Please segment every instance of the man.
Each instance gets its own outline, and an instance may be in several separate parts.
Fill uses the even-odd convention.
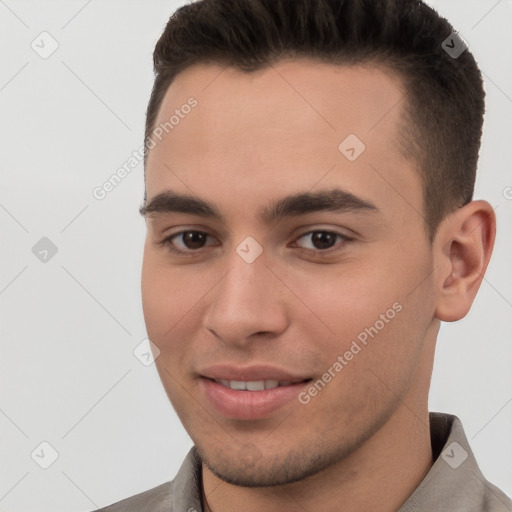
[[[106,511],[374,511],[512,511],[511,500],[482,476],[457,417],[428,411],[427,402],[436,340],[441,321],[453,322],[467,315],[487,268],[495,238],[495,215],[489,202],[472,200],[484,108],[482,80],[473,57],[448,22],[424,4],[411,0],[204,0],[180,8],[170,20],[154,51],[156,78],[147,113],[145,177],[146,193],[141,211],[148,225],[141,282],[144,314],[164,389],[194,444],[175,480],[102,509]]]

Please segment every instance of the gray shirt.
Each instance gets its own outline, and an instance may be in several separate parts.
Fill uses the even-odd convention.
[[[486,480],[479,469],[464,432],[461,422],[456,416],[439,413],[430,413],[431,443],[435,462],[426,476],[413,493],[397,512],[432,512],[436,511],[449,512],[512,512],[512,501],[504,493]],[[203,512],[201,497],[201,462],[196,449],[192,447],[181,466],[174,480],[101,509],[95,512]]]

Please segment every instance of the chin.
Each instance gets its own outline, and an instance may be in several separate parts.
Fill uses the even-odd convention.
[[[262,454],[254,460],[252,452],[248,457],[246,450],[237,457],[234,453],[231,457],[224,452],[213,458],[198,448],[198,452],[205,466],[218,478],[230,484],[243,487],[270,487],[290,484],[307,478],[325,469],[336,462],[336,457],[331,453],[324,457],[317,455],[308,457],[306,449],[281,455],[275,454],[266,457]]]

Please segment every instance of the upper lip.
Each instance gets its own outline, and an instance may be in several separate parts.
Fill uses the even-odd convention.
[[[225,364],[217,364],[206,368],[198,372],[204,377],[212,379],[234,381],[254,381],[271,380],[295,382],[301,382],[310,378],[306,376],[299,376],[274,366],[264,365],[254,365],[242,367]]]

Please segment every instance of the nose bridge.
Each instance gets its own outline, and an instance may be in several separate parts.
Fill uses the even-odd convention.
[[[205,327],[227,342],[234,343],[244,343],[249,336],[256,333],[269,333],[276,334],[286,327],[286,315],[283,301],[284,297],[277,278],[267,266],[267,259],[261,252],[256,256],[255,248],[250,240],[241,243],[226,262],[229,269],[215,288],[204,319]]]

